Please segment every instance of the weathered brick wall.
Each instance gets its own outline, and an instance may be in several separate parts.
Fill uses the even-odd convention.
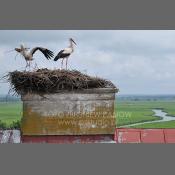
[[[59,93],[51,94],[46,94],[43,96],[36,94],[28,94],[22,96],[23,106],[22,133],[24,135],[84,135],[107,134],[114,134],[116,125],[115,112],[114,110],[115,106],[115,89],[109,88],[102,88],[100,89],[93,89],[78,91],[60,91]]]

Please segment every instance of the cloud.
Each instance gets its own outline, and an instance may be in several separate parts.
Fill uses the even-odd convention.
[[[54,51],[56,55],[60,49],[62,49],[68,45],[68,38],[71,37],[75,39],[77,43],[75,51],[69,60],[69,68],[81,70],[95,76],[100,76],[112,80],[115,84],[119,86],[121,93],[125,94],[164,93],[174,93],[174,88],[175,74],[174,70],[175,64],[175,31],[145,30],[121,30],[111,31],[97,30],[92,31],[66,30],[67,31],[60,30],[46,31],[16,30],[4,31],[0,30],[0,62],[1,66],[0,71],[0,75],[17,69],[22,70],[25,66],[25,62],[23,58],[19,56],[15,59],[15,51],[4,55],[4,51],[10,50],[17,46],[21,43],[25,43],[29,47],[44,46]],[[38,52],[35,56],[35,60],[39,67],[55,68],[60,67],[60,62],[49,61],[44,58],[42,54]],[[0,93],[8,91],[6,86],[1,85],[0,89]]]

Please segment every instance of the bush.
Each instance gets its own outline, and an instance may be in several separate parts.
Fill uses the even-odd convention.
[[[18,119],[18,121],[13,121],[11,125],[10,123],[10,129],[20,129],[21,125],[21,123]]]
[[[3,122],[0,120],[0,129],[4,129],[2,130],[7,129],[7,124]]]
[[[0,119],[0,130],[13,129],[20,129],[21,123],[18,119],[18,121],[14,121],[8,126],[4,121],[3,123]]]

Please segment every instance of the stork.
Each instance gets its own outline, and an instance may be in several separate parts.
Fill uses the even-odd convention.
[[[66,60],[66,71],[67,69],[68,59],[70,55],[74,52],[74,45],[77,45],[75,41],[71,38],[69,40],[70,43],[69,47],[66,48],[60,51],[54,59],[54,61],[57,61],[58,59],[62,59],[61,66],[61,70],[63,67],[63,62],[65,58]]]
[[[26,61],[26,68],[29,67],[30,67],[31,61],[35,60],[34,59],[33,56],[36,51],[38,50],[43,53],[45,57],[49,60],[50,59],[54,56],[53,52],[45,48],[39,47],[35,47],[29,51],[29,48],[24,47],[23,43],[22,45],[21,43],[20,48],[15,48],[15,52],[16,51],[22,55]]]

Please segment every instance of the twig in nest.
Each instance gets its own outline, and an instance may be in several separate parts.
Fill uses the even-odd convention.
[[[70,70],[55,70],[41,69],[36,70],[38,71],[30,72],[25,72],[27,71],[22,72],[18,71],[10,72],[5,78],[9,81],[11,85],[13,90],[18,94],[27,93],[53,93],[58,91],[59,90],[73,90],[80,89],[101,88],[105,88],[109,87],[117,89],[113,83],[107,80],[96,77],[93,77],[82,73],[76,70],[68,71]]]

